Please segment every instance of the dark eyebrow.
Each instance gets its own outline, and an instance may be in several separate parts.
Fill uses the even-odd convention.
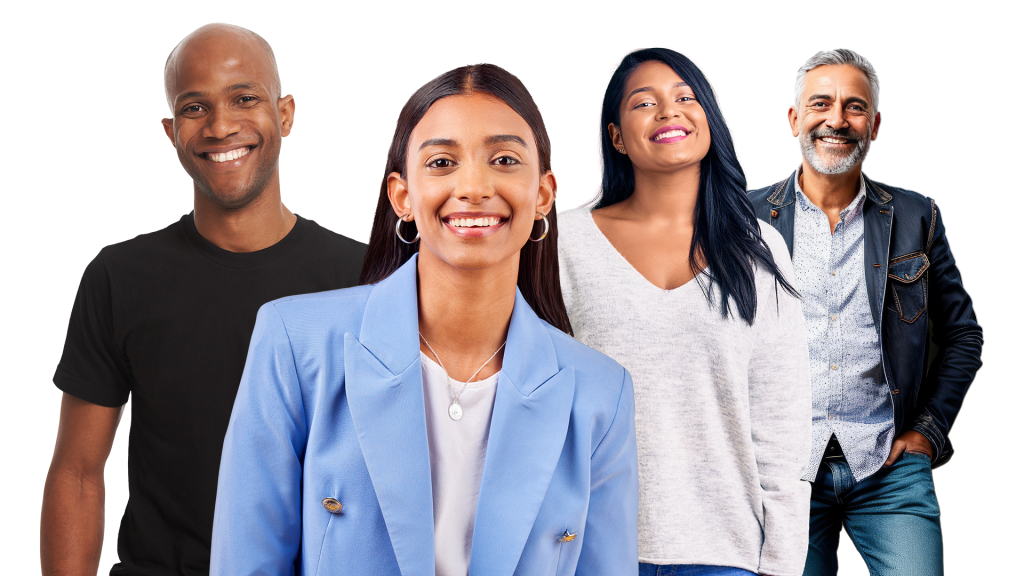
[[[244,83],[237,83],[224,90],[228,93],[238,90],[255,90],[258,86],[252,83],[242,82]],[[203,98],[207,96],[207,92],[197,91],[191,91],[178,95],[177,100],[185,100],[197,98]]]
[[[650,87],[643,87],[634,90],[627,95],[625,99],[627,100],[637,93],[645,92],[654,90]],[[675,88],[689,85],[684,81],[676,83],[672,86]]]
[[[525,148],[529,148],[525,140],[519,136],[506,134],[501,134],[499,135],[494,135],[487,138],[486,143],[487,145],[491,145],[506,142],[514,142],[519,144]]]
[[[833,96],[826,94],[815,94],[810,96],[807,101],[810,102],[816,100],[825,100],[830,102],[834,100]]]
[[[847,99],[847,103],[854,103],[859,104],[866,108],[870,108],[870,107],[867,101],[861,98],[857,97],[851,97]]]
[[[457,145],[456,141],[452,139],[440,138],[434,138],[425,141],[419,146],[418,150],[421,150],[429,146],[444,146],[453,147]]]
[[[528,148],[525,140],[514,134],[496,134],[493,136],[488,136],[484,142],[486,146],[491,146],[501,142],[517,142],[522,148]],[[429,146],[444,146],[454,148],[458,148],[460,143],[450,138],[431,138],[421,143],[419,150],[423,150]]]

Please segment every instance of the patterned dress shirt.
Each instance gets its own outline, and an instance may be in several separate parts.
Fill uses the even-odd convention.
[[[859,194],[840,214],[840,221],[832,233],[827,215],[804,195],[797,179],[793,259],[808,335],[812,397],[812,452],[805,480],[813,481],[830,437],[835,433],[857,482],[877,471],[888,457],[894,433],[893,406],[882,368],[880,343],[870,311],[864,265],[864,223],[863,208],[866,197],[865,182],[862,175]]]

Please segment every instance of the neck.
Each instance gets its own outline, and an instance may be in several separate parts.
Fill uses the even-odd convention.
[[[633,194],[621,203],[622,210],[638,220],[674,227],[692,227],[698,198],[700,181],[700,164],[696,163],[672,172],[653,172],[637,170],[634,165],[634,176],[635,184]]]
[[[440,260],[428,250],[420,248],[418,262],[419,330],[438,355],[451,378],[466,382],[506,339],[515,300],[519,261],[518,253],[507,261],[485,270],[459,270]],[[500,370],[504,349],[479,372],[477,380],[486,378]],[[430,352],[421,342],[421,348],[427,355],[432,357]]]
[[[799,177],[800,187],[806,197],[814,204],[826,212],[831,209],[843,209],[850,204],[857,195],[860,188],[861,166],[859,164],[847,172],[842,174],[828,175],[822,174],[813,169],[805,159]]]
[[[296,216],[287,209],[281,201],[279,181],[276,173],[262,194],[241,208],[226,208],[212,201],[196,187],[194,191],[194,220],[198,233],[215,245],[227,251],[241,253],[258,251],[276,244],[290,232],[296,221]]]

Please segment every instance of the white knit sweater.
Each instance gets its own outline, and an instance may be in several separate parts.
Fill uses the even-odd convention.
[[[558,213],[560,276],[562,292],[576,338],[623,364],[634,380],[640,485],[639,560],[657,564],[705,564],[735,567],[776,576],[801,575],[808,543],[809,484],[802,481],[810,448],[811,410],[807,341],[800,300],[778,287],[770,273],[756,270],[757,311],[753,327],[735,316],[722,318],[718,290],[711,290],[716,301],[710,306],[697,280],[708,284],[707,274],[673,290],[662,290],[649,282],[621,256],[596,226],[588,209],[583,208]],[[762,223],[761,232],[785,277],[792,282],[796,279],[784,240],[771,226]]]

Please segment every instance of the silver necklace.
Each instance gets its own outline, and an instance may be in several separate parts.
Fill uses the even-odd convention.
[[[504,347],[506,342],[503,343],[468,380],[464,383],[457,393],[453,393],[452,380],[436,352],[425,338],[420,331],[419,335],[432,353],[446,375],[448,389],[449,393],[452,397],[452,403],[448,409],[448,413],[451,419],[455,421],[460,420],[463,415],[463,411],[458,401],[460,396],[465,390],[468,385],[479,373],[497,354]]]

